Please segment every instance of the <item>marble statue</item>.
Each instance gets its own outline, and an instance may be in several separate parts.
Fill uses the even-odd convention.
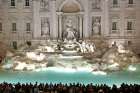
[[[89,46],[90,52],[95,52],[95,45],[90,44]]]
[[[72,20],[70,19],[69,19],[66,24],[65,39],[66,40],[72,40],[76,39],[75,32],[72,24]]]
[[[79,44],[81,52],[84,53],[91,53],[95,52],[95,45],[90,43],[86,43],[84,40],[81,44]]]
[[[117,49],[119,53],[129,53],[129,50],[126,50],[123,44],[119,44],[117,45],[118,49]]]
[[[82,51],[80,52],[85,53],[87,52],[86,44],[84,40],[81,45],[81,49]]]
[[[100,23],[99,18],[96,18],[93,23],[93,28],[92,29],[94,34],[98,34],[99,36],[100,32],[100,28],[101,24]]]
[[[49,23],[48,22],[44,22],[46,23],[42,24],[42,35],[45,36],[49,35]]]
[[[66,29],[67,33],[67,37],[65,38],[70,39],[74,39],[75,37],[74,33],[72,28],[68,28]]]

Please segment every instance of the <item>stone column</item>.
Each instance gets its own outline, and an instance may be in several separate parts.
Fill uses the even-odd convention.
[[[0,6],[2,4],[2,0],[0,0]]]
[[[84,38],[83,37],[83,19],[81,14],[79,17],[79,25],[80,35],[80,39]]]
[[[53,39],[57,39],[58,38],[58,34],[57,27],[58,29],[57,25],[57,21],[56,8],[56,0],[52,0],[51,2],[51,6],[52,10],[51,8],[52,18],[52,32],[50,34],[52,38]]]
[[[34,35],[33,33],[34,38],[40,38],[41,36],[41,20],[39,12],[40,8],[40,0],[33,0],[33,21]]]
[[[85,0],[84,4],[85,6],[84,21],[84,26],[83,24],[84,28],[84,32],[83,30],[84,36],[84,38],[88,38],[89,36],[89,28],[88,30],[89,26],[88,28],[89,22],[89,16],[88,12],[89,14],[88,10],[89,6],[88,8],[88,0]]]
[[[123,29],[126,29],[125,23],[126,25],[126,18],[125,20],[126,14],[124,13],[128,13],[124,11],[126,7],[126,3],[125,2],[121,2],[120,4],[119,2],[120,6],[123,6],[121,7],[120,8],[120,15],[121,17],[120,18],[121,22],[120,20],[121,24],[120,22],[121,25],[119,27],[120,33],[120,37],[121,35],[124,39],[126,37],[124,36],[128,35],[126,34],[126,30]],[[122,40],[124,41],[126,40]]]
[[[104,15],[104,19],[102,19],[102,22],[104,22],[103,25],[104,23],[103,27],[101,27],[102,34],[105,36],[108,36],[110,32],[109,19],[109,0],[105,0],[103,4],[105,4],[102,6],[104,6],[103,10],[104,9],[103,11],[105,12],[103,12],[105,16]],[[102,30],[106,29],[105,30],[105,31]],[[102,15],[102,17],[103,17],[103,16]]]
[[[62,15],[59,15],[59,39],[62,39]]]

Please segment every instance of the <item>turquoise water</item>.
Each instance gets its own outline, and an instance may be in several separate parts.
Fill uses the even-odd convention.
[[[140,84],[140,64],[135,66],[137,67],[137,70],[133,72],[128,70],[115,72],[108,73],[107,75],[95,75],[89,72],[82,72],[66,73],[62,72],[48,71],[35,72],[31,71],[13,71],[0,71],[0,82],[4,82],[5,81],[11,83],[15,83],[19,82],[24,83],[28,83],[30,82],[35,83],[37,80],[37,82],[48,83],[61,83],[59,82],[66,83],[77,83],[77,82],[85,84],[93,83],[94,84],[106,84],[111,86],[113,84],[117,84],[118,86],[122,83],[132,83]]]

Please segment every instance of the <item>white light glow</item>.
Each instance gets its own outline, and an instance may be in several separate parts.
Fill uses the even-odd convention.
[[[35,65],[33,64],[30,64],[26,65],[27,70],[35,70]]]
[[[68,51],[64,50],[63,53],[76,53],[78,51],[73,51],[75,50],[71,51]]]
[[[46,56],[45,55],[41,53],[37,55],[35,52],[27,52],[26,54],[27,58],[38,61],[40,61],[44,60]]]
[[[107,75],[107,73],[103,71],[93,71],[92,74],[97,75]]]
[[[46,70],[49,70],[57,72],[61,72],[68,73],[72,73],[76,72],[76,69],[68,68],[55,67],[50,67]]]
[[[131,65],[128,67],[129,72],[130,71],[136,71],[136,67],[135,67]]]
[[[5,64],[7,65],[3,65],[2,68],[7,69],[9,69],[13,67],[13,64]]]
[[[114,64],[107,66],[110,68],[114,68],[119,66],[119,64],[118,63],[114,63]]]
[[[83,72],[81,71],[86,72],[90,72],[94,69],[87,67],[79,67],[78,66],[77,71]]]
[[[65,59],[78,59],[83,57],[81,56],[60,56],[60,58]]]
[[[45,45],[45,49],[47,49],[47,52],[55,52],[55,51],[52,47],[46,46]]]
[[[13,69],[18,70],[24,71],[23,70],[24,68],[28,66],[27,65],[26,63],[19,62],[15,62],[19,64]]]
[[[40,67],[39,69],[35,69],[34,71],[39,72],[41,71]]]

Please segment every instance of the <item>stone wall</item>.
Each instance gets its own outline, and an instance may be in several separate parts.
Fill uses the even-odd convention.
[[[49,38],[54,40],[58,39],[62,39],[62,34],[63,26],[64,22],[62,21],[63,17],[69,15],[69,16],[73,15],[78,16],[78,28],[76,28],[80,33],[80,39],[84,38],[86,39],[92,36],[94,36],[98,35],[107,38],[109,44],[110,44],[115,41],[115,42],[122,43],[131,43],[134,49],[134,50],[139,51],[140,42],[139,38],[140,34],[139,29],[140,31],[140,10],[140,0],[134,0],[134,4],[128,4],[128,0],[118,0],[118,4],[116,5],[113,4],[112,0],[30,0],[29,6],[25,6],[25,4],[24,0],[15,0],[15,6],[13,6],[9,5],[11,4],[10,0],[0,0],[0,23],[2,23],[2,30],[0,33],[0,40],[12,45],[12,42],[15,41],[19,43],[18,45],[23,44],[27,41],[34,41],[45,40]],[[42,35],[42,19],[47,19],[47,23],[49,24],[49,35]],[[128,32],[126,26],[127,28],[127,23],[128,21],[132,21],[133,25],[133,29],[132,30]],[[17,32],[12,32],[12,23],[16,23]],[[117,28],[116,30],[112,30],[112,24],[113,22],[117,22]],[[67,9],[66,8],[71,12],[69,9],[78,10],[77,12],[73,11],[73,13],[67,13],[67,11],[62,11]],[[30,23],[30,31],[26,31],[26,23]],[[74,6],[71,6],[71,2],[72,4]]]

